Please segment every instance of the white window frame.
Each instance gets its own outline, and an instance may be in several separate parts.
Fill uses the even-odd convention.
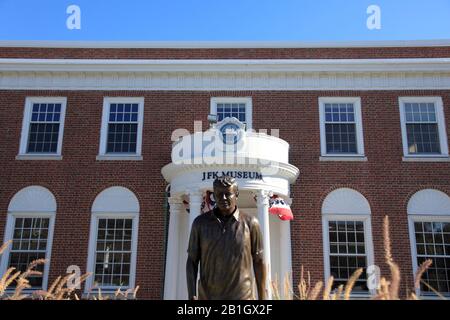
[[[144,105],[144,97],[104,97],[103,104],[102,120],[101,129],[99,148],[99,153],[96,159],[99,160],[142,160],[142,135],[143,127]],[[110,105],[115,103],[138,104],[138,125],[137,134],[136,149],[136,153],[132,154],[122,154],[106,153],[108,129],[110,109]]]
[[[361,97],[319,97],[318,101],[319,107],[320,129],[321,152],[321,156],[320,160],[326,161],[329,160],[333,160],[362,161],[366,161],[364,146],[363,130],[361,110]],[[325,115],[325,103],[349,103],[353,104],[355,113],[355,124],[357,153],[351,154],[331,153],[327,153],[326,144]]]
[[[426,215],[428,214],[423,215],[409,214],[408,217],[409,233],[412,259],[413,271],[414,276],[418,270],[417,255],[417,246],[415,234],[415,230],[414,223],[417,222],[446,222],[450,223],[450,216],[446,215]],[[416,296],[427,299],[441,299],[437,295],[431,294],[427,294],[425,295],[421,294],[420,288],[415,290]]]
[[[329,229],[329,221],[354,221],[363,222],[364,226],[364,233],[365,249],[367,260],[367,267],[374,265],[373,239],[372,235],[371,216],[366,214],[357,215],[329,214],[324,214],[322,217],[323,246],[324,260],[324,278],[326,283],[331,275],[330,268],[330,252]],[[369,289],[368,294],[362,293],[351,293],[351,298],[365,298],[376,293],[376,289]],[[361,276],[368,276],[363,274]]]
[[[449,158],[447,136],[446,131],[446,127],[443,108],[443,101],[441,97],[435,96],[429,97],[399,97],[399,108],[401,125],[401,129],[403,149],[403,160],[405,161],[417,159],[427,159],[432,160],[433,158],[437,160],[440,158]],[[406,116],[404,107],[405,103],[434,103],[435,106],[436,116],[438,127],[441,154],[410,154],[408,150],[408,145],[406,125]]]
[[[67,101],[67,97],[26,97],[20,142],[19,151],[18,155],[16,157],[17,160],[62,160],[62,148],[64,128],[66,109]],[[32,113],[32,107],[34,103],[56,103],[61,104],[60,121],[59,120],[60,126],[59,128],[57,150],[56,153],[27,153],[28,140]]]
[[[45,263],[44,268],[42,284],[42,290],[47,290],[48,286],[48,280],[51,257],[53,239],[54,225],[56,212],[8,212],[7,220],[4,238],[4,244],[8,241],[13,239],[13,236],[16,218],[49,218],[49,227],[48,232],[46,252],[45,259],[47,259],[47,263]],[[2,275],[7,271],[11,250],[12,243],[7,248],[3,253],[1,257],[1,261],[0,274]],[[36,290],[40,290],[40,287],[35,289],[28,289],[24,290],[25,293],[29,293]],[[7,292],[15,291],[13,289],[8,289]]]
[[[210,103],[210,114],[218,115],[217,114],[217,104],[220,103],[243,103],[245,104],[246,112],[246,129],[249,130],[253,129],[252,125],[252,98],[250,97],[212,97]]]
[[[97,290],[94,287],[95,265],[98,228],[99,219],[132,219],[132,235],[131,254],[130,269],[129,286],[118,286],[100,287],[101,291],[107,293],[113,293],[119,288],[125,290],[135,288],[136,269],[137,249],[138,236],[139,216],[139,212],[123,212],[121,213],[117,212],[113,213],[105,212],[93,212],[91,218],[91,224],[90,229],[88,257],[87,268],[87,272],[91,272],[93,275],[86,280],[85,289],[84,291],[85,295],[92,294],[96,294]]]

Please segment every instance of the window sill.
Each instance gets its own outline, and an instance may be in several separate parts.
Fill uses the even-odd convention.
[[[450,162],[450,157],[448,156],[405,156],[401,158],[403,162]]]
[[[344,161],[359,162],[363,162],[368,161],[367,157],[365,156],[356,155],[352,156],[337,156],[327,155],[325,156],[321,156],[319,157],[319,161]]]
[[[18,154],[15,159],[18,160],[62,160],[62,155],[53,155],[35,154]]]
[[[143,157],[139,155],[97,155],[96,160],[99,161],[139,161],[143,160]]]

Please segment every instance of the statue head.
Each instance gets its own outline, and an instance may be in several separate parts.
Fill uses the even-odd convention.
[[[238,186],[236,180],[232,177],[224,175],[215,179],[213,183],[213,191],[216,205],[222,214],[227,215],[233,213],[237,205],[237,199],[239,195]]]

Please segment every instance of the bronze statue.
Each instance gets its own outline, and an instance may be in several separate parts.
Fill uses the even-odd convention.
[[[248,300],[255,299],[255,294],[253,288],[255,278],[259,299],[265,299],[266,295],[265,284],[266,269],[264,264],[262,236],[258,220],[254,217],[240,212],[237,206],[237,200],[239,193],[235,179],[229,176],[223,176],[216,179],[213,184],[216,207],[212,210],[197,217],[193,222],[190,235],[186,267],[188,295],[190,300],[214,300],[218,299],[231,300]],[[200,275],[198,293],[196,297],[198,267],[200,263]]]

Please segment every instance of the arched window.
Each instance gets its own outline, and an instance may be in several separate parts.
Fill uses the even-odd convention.
[[[325,281],[332,275],[334,279],[333,289],[341,284],[346,284],[348,280],[355,270],[359,268],[364,268],[364,272],[356,282],[352,294],[353,296],[369,294],[366,279],[366,268],[373,264],[373,248],[371,232],[371,212],[369,204],[365,197],[357,191],[347,188],[340,188],[329,193],[325,199],[322,205],[323,239],[324,257]]]
[[[414,274],[422,262],[430,258],[433,262],[432,265],[423,275],[422,280],[428,284],[422,283],[417,293],[423,296],[436,296],[431,287],[444,295],[450,296],[450,197],[446,194],[440,191],[432,189],[425,189],[415,193],[408,202],[407,209],[409,220],[409,226]]]
[[[57,206],[54,195],[46,188],[39,186],[30,186],[21,190],[14,195],[9,204],[7,220],[4,241],[12,240],[11,244],[3,254],[1,263],[0,274],[4,274],[7,269],[14,266],[18,271],[25,271],[31,262],[38,259],[50,259],[52,243],[54,223]],[[27,278],[30,281],[31,289],[47,289],[49,266],[49,261],[48,263],[39,265],[34,269],[43,273],[40,275],[34,275]],[[11,286],[15,286],[14,282]]]
[[[114,291],[118,288],[125,289],[134,287],[135,283],[136,258],[137,244],[138,221],[140,208],[138,199],[129,189],[117,186],[108,188],[100,193],[93,202],[90,235],[88,263],[87,270],[93,273],[93,276],[89,278],[86,284],[86,292],[100,288],[103,292]]]

